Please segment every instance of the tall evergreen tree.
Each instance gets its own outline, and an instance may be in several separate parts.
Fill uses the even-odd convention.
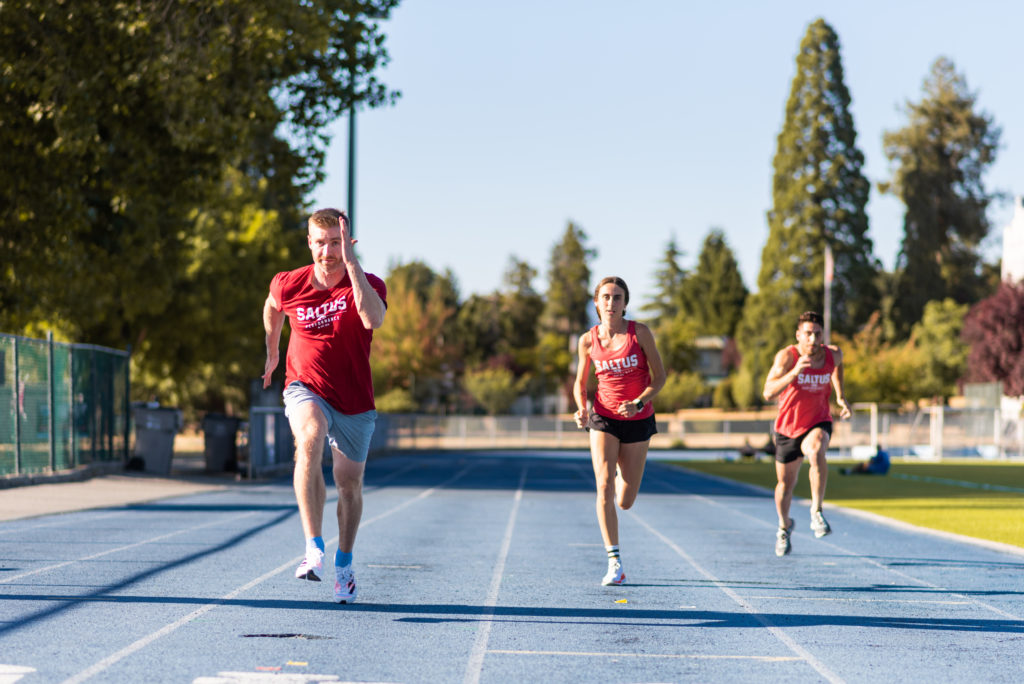
[[[683,283],[681,305],[684,312],[692,318],[700,334],[733,336],[740,320],[748,292],[743,282],[735,256],[727,243],[723,232],[719,229],[712,229],[706,237],[695,269]]]
[[[588,262],[596,255],[596,250],[586,246],[587,237],[584,231],[570,221],[560,242],[553,247],[549,264],[547,297],[542,321],[545,331],[568,335],[581,332],[588,325],[590,308],[593,297],[590,281],[591,274]]]
[[[575,338],[588,327],[593,298],[591,289],[589,260],[596,256],[596,250],[586,246],[587,237],[584,231],[570,221],[561,240],[553,247],[549,263],[547,295],[541,320],[542,335],[538,345],[538,365],[544,383],[549,387],[561,387],[567,399],[571,398],[572,373],[575,354]]]
[[[646,314],[648,322],[656,329],[663,323],[674,319],[680,310],[683,284],[688,275],[688,271],[679,265],[679,260],[685,255],[678,248],[674,235],[670,240],[655,272],[655,291],[651,300],[643,305],[640,310]]]
[[[831,245],[834,257],[832,322],[834,331],[853,332],[879,305],[874,285],[878,264],[873,257],[865,208],[871,186],[861,172],[864,157],[855,144],[856,134],[850,108],[851,97],[844,82],[837,34],[822,18],[807,27],[796,61],[797,66],[774,159],[773,208],[768,212],[769,238],[763,251],[757,293],[749,298],[737,335],[744,361],[735,387],[738,405],[760,403],[760,388],[775,351],[792,338],[798,315],[805,310],[822,310],[825,244]]]
[[[534,290],[532,283],[537,274],[536,270],[526,262],[510,257],[509,264],[503,278],[505,289],[501,296],[501,341],[498,347],[499,351],[511,354],[519,365],[523,367],[533,365],[525,358],[535,354],[538,337],[539,319],[544,306],[543,297]]]
[[[964,77],[956,72],[954,64],[946,58],[938,58],[924,82],[922,101],[906,104],[907,125],[884,135],[885,154],[895,166],[892,180],[879,186],[881,190],[896,195],[905,204],[904,235],[897,261],[897,275],[892,314],[896,333],[904,336],[921,316],[927,301],[949,297],[960,303],[973,304],[988,292],[977,248],[990,229],[986,211],[993,195],[985,191],[982,177],[995,159],[1001,132],[989,115],[976,111],[976,96],[969,91]]]

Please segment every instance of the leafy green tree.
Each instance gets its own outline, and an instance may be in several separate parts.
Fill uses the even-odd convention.
[[[1024,280],[1015,284],[1005,280],[994,294],[971,307],[964,321],[962,335],[964,340],[971,345],[967,363],[967,380],[974,382],[1003,382],[1003,392],[1008,396],[1019,397],[1024,396]]]
[[[569,335],[580,332],[588,326],[593,298],[590,282],[591,273],[588,261],[596,256],[596,250],[586,246],[587,236],[581,228],[570,221],[562,238],[552,249],[548,272],[548,287],[542,319],[543,330]]]
[[[925,305],[922,320],[913,326],[911,338],[920,356],[921,372],[918,378],[918,390],[921,397],[938,397],[949,398],[957,393],[957,382],[965,372],[969,346],[961,340],[961,333],[968,308],[967,304],[958,304],[950,298],[941,301],[933,300]]]
[[[461,358],[466,365],[479,365],[497,355],[501,344],[503,328],[501,310],[502,304],[500,294],[480,295],[474,294],[461,305],[455,318],[455,337],[461,349]]]
[[[694,322],[700,334],[733,336],[740,320],[748,292],[743,282],[735,256],[727,243],[723,232],[719,229],[712,229],[706,238],[698,258],[697,266],[681,285],[681,308]]]
[[[415,401],[421,404],[439,400],[445,392],[457,351],[454,345],[446,343],[446,333],[456,312],[454,307],[449,305],[447,297],[454,290],[454,286],[449,279],[432,273],[420,263],[393,266],[386,279],[388,290],[388,310],[385,324],[375,331],[371,361],[375,393],[382,395],[397,388],[406,390]]]
[[[219,298],[209,313],[235,314],[213,325],[209,338],[238,340],[259,333],[256,282],[266,283],[278,264],[258,262],[266,254],[292,250],[291,229],[299,227],[304,196],[322,178],[326,124],[353,105],[382,105],[395,98],[373,75],[388,59],[376,21],[385,18],[398,0],[227,1],[102,3],[55,0],[11,0],[0,8],[0,69],[4,84],[0,99],[0,144],[5,160],[0,167],[0,326],[15,331],[51,326],[60,338],[136,349],[140,394],[167,385],[167,392],[185,398],[218,393],[218,381],[237,382],[236,370],[222,377],[213,367],[260,368],[249,344],[211,345],[190,329],[204,314],[194,312],[182,319],[183,301],[206,304],[195,290],[206,276],[199,269],[219,272],[226,280],[205,284]],[[233,313],[231,300],[247,307],[245,316]],[[243,207],[243,216],[229,218],[224,210]],[[226,387],[214,404],[237,391]],[[213,262],[222,258],[239,262],[230,266]],[[187,387],[204,378],[205,388]]]
[[[561,387],[571,397],[573,362],[578,337],[589,325],[593,296],[590,283],[591,273],[588,261],[597,255],[595,250],[586,246],[587,236],[581,228],[570,222],[560,241],[552,248],[548,272],[548,288],[541,320],[538,366],[544,383],[548,388]]]
[[[537,345],[539,337],[539,322],[544,306],[544,298],[532,287],[532,281],[537,275],[537,271],[527,263],[511,256],[503,280],[505,288],[501,295],[501,336],[497,347],[498,353],[507,354],[512,358],[513,370],[519,375],[536,373]]]
[[[671,413],[681,409],[692,407],[698,398],[707,392],[707,387],[699,374],[691,371],[670,371],[667,375],[665,385],[654,399],[655,410],[662,413]]]
[[[835,262],[833,288],[833,329],[842,333],[856,330],[879,305],[873,283],[878,264],[871,254],[872,244],[867,235],[868,223],[865,209],[870,187],[862,172],[863,156],[855,144],[856,134],[850,108],[851,97],[844,82],[837,35],[821,18],[810,25],[802,41],[774,161],[773,206],[768,214],[769,236],[762,253],[757,292],[748,299],[737,333],[743,359],[733,391],[739,406],[761,404],[761,387],[776,350],[792,339],[798,315],[805,310],[822,311],[825,243],[832,246]]]
[[[833,341],[842,348],[846,396],[852,402],[904,403],[917,400],[922,397],[919,382],[923,369],[921,355],[910,341],[898,342],[889,341],[883,333],[883,325],[877,312],[860,331],[850,339],[837,333]]]
[[[683,293],[683,285],[688,276],[687,270],[680,266],[679,261],[685,255],[678,248],[674,235],[670,240],[655,272],[655,291],[650,301],[643,305],[640,310],[646,314],[646,319],[654,330],[663,322],[674,319],[680,310]]]
[[[891,180],[880,185],[880,190],[897,196],[905,204],[904,235],[897,261],[897,275],[892,314],[896,333],[905,336],[920,318],[928,300],[950,298],[959,303],[974,303],[984,296],[986,281],[977,249],[990,228],[986,212],[993,195],[985,190],[982,177],[995,160],[1001,132],[988,114],[976,110],[976,96],[968,90],[966,79],[956,72],[953,62],[946,58],[938,58],[924,82],[922,100],[906,104],[907,125],[883,135],[885,154],[895,167]]]
[[[510,369],[499,367],[482,367],[468,370],[462,380],[467,391],[480,406],[490,415],[499,415],[507,413],[525,385],[523,381],[517,379]]]

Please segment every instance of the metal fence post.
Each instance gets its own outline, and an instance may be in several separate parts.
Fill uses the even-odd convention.
[[[15,465],[14,470],[15,475],[21,475],[21,425],[20,416],[21,412],[20,395],[19,346],[19,340],[15,337],[13,347],[13,369],[14,381],[12,384],[14,394],[13,398],[14,416]]]
[[[52,331],[47,331],[47,351],[48,403],[49,461],[50,472],[56,471],[55,418],[54,355],[54,348],[53,335]]]

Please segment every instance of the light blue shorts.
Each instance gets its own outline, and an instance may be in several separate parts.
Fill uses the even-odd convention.
[[[306,387],[303,383],[295,381],[289,384],[283,393],[286,416],[290,416],[290,411],[299,405],[311,401],[319,407],[327,422],[327,430],[326,441],[335,449],[339,450],[349,459],[356,462],[362,462],[367,459],[371,438],[374,430],[377,414],[375,410],[350,415],[339,412],[330,405],[321,397]]]

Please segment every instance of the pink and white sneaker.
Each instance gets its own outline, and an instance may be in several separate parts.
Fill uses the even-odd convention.
[[[357,596],[357,588],[353,570],[350,565],[345,567],[335,566],[336,574],[336,581],[334,591],[335,600],[339,603],[344,604],[353,603]]]
[[[306,556],[295,571],[295,578],[319,582],[322,572],[324,552],[314,546],[310,546],[306,551]]]

